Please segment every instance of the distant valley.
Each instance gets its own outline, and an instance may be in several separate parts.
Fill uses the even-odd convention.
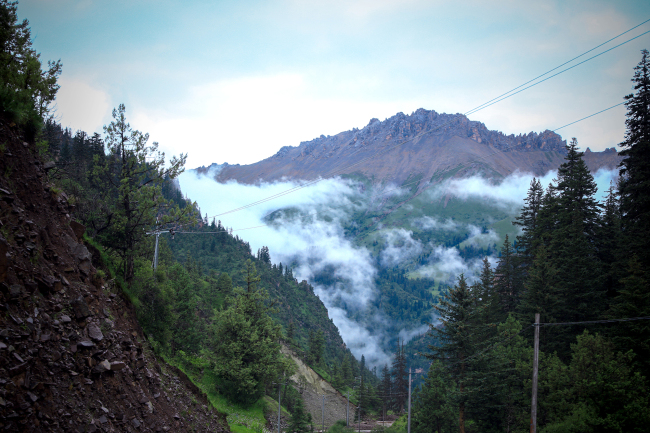
[[[199,200],[208,215],[227,213],[220,218],[225,226],[236,229],[258,227],[244,235],[254,248],[268,246],[273,262],[291,266],[296,276],[312,284],[355,356],[365,355],[371,365],[384,362],[399,338],[410,340],[426,331],[426,324],[434,320],[432,307],[462,271],[471,279],[478,273],[481,259],[487,255],[494,264],[506,235],[514,242],[518,231],[511,221],[519,213],[532,176],[540,178],[546,187],[566,155],[566,140],[552,131],[508,136],[458,114],[451,115],[420,109],[410,115],[399,113],[383,121],[372,119],[366,127],[308,141],[296,147],[284,146],[276,155],[251,165],[214,164],[193,169],[181,177],[182,191]],[[586,151],[584,158],[603,192],[615,176],[620,157],[613,147],[603,152]],[[258,200],[260,204],[246,208]]]

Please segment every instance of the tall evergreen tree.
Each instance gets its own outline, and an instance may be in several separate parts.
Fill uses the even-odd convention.
[[[623,244],[621,225],[620,204],[617,192],[611,185],[604,203],[604,207],[598,230],[598,257],[602,267],[602,284],[608,303],[617,295],[620,289],[620,281],[625,275],[626,265],[620,260],[624,255],[622,250]]]
[[[597,318],[603,310],[604,297],[600,277],[600,264],[597,254],[597,228],[599,221],[599,206],[595,199],[597,187],[593,177],[582,158],[585,153],[578,151],[578,141],[574,138],[569,145],[566,160],[559,168],[556,187],[558,207],[556,215],[558,227],[552,235],[550,247],[554,259],[553,264],[558,273],[557,277],[561,284],[559,288],[564,297],[562,304],[565,310],[562,315],[562,320],[577,321]]]
[[[474,352],[474,337],[470,323],[474,314],[474,301],[463,273],[458,278],[458,282],[440,302],[435,308],[441,320],[441,326],[430,326],[429,334],[440,343],[436,346],[428,345],[432,353],[425,355],[428,359],[437,359],[446,363],[452,377],[458,385],[458,414],[460,432],[465,433],[465,409],[467,398],[466,394],[467,378],[469,371],[469,358]]]
[[[623,158],[620,164],[620,175],[619,188],[623,230],[626,234],[627,249],[630,253],[638,255],[641,264],[646,268],[650,268],[650,250],[647,246],[650,242],[650,59],[648,50],[642,50],[642,59],[636,67],[633,80],[635,93],[625,96],[627,111],[625,140],[619,145],[624,148],[620,153]]]
[[[496,330],[496,324],[501,316],[500,311],[500,304],[499,295],[495,288],[495,274],[487,257],[483,258],[481,271],[478,286],[478,290],[474,297],[480,301],[478,314],[480,318],[477,320],[484,325],[485,331],[483,336],[486,340],[495,333],[489,329]]]
[[[398,340],[398,344],[394,356],[391,373],[393,378],[392,385],[394,407],[399,413],[403,413],[408,396],[408,382],[407,361],[405,352],[404,343]]]
[[[120,104],[119,108],[112,110],[113,121],[104,129],[108,154],[103,165],[98,159],[94,168],[94,179],[98,186],[99,200],[105,205],[96,209],[85,222],[92,227],[93,231],[104,246],[117,253],[122,259],[124,279],[130,281],[134,273],[135,246],[145,238],[145,229],[149,229],[155,224],[162,209],[167,210],[162,217],[162,223],[188,221],[190,207],[181,212],[177,207],[170,207],[168,201],[162,196],[162,185],[165,178],[174,179],[183,172],[186,156],[174,157],[166,166],[165,155],[158,151],[158,143],[148,144],[149,135],[133,129],[127,121],[124,104]]]
[[[387,364],[385,364],[381,372],[381,380],[380,384],[379,389],[380,396],[382,400],[382,410],[385,414],[387,410],[392,407],[392,394],[393,390],[392,383],[391,374]]]
[[[252,403],[262,396],[266,385],[272,380],[278,377],[284,367],[284,361],[280,354],[281,327],[268,315],[275,311],[268,306],[268,293],[264,289],[256,287],[259,281],[255,267],[249,259],[244,270],[248,278],[246,289],[235,288],[234,297],[229,300],[229,308],[215,313],[213,331],[215,348],[214,346],[213,368],[218,378],[220,391],[232,399],[244,403]]]
[[[453,400],[454,382],[443,365],[441,361],[437,360],[432,362],[420,391],[416,395],[413,410],[413,431],[416,433],[454,433],[458,431],[457,418],[455,415],[455,409],[452,404]]]
[[[537,227],[537,218],[542,205],[543,191],[541,183],[538,179],[533,178],[528,191],[527,196],[524,200],[525,204],[521,211],[520,215],[513,220],[513,225],[517,225],[521,228],[522,234],[517,237],[517,249],[519,260],[524,267],[528,268],[532,263],[535,247],[535,235]]]
[[[500,253],[499,261],[495,271],[495,278],[494,289],[498,297],[501,308],[501,314],[500,321],[505,320],[508,314],[514,313],[519,302],[521,294],[523,279],[522,281],[521,269],[518,265],[512,245],[507,234],[506,236]]]
[[[633,79],[634,93],[626,96],[627,115],[625,141],[619,145],[625,149],[619,153],[624,157],[620,165],[619,189],[620,199],[620,214],[625,250],[628,255],[622,262],[622,268],[626,270],[628,275],[621,279],[622,286],[613,303],[610,315],[617,318],[645,316],[650,316],[650,278],[647,273],[650,268],[650,193],[650,59],[648,50],[643,50],[641,62],[636,66]],[[620,347],[626,349],[633,348],[638,355],[638,362],[642,362],[642,373],[650,378],[650,332],[645,320],[615,330],[615,340]]]
[[[534,241],[544,245],[549,268],[549,272],[555,273],[554,279],[550,282],[557,292],[557,300],[553,311],[546,308],[547,314],[559,321],[577,321],[593,319],[601,316],[605,308],[605,301],[600,262],[597,249],[600,212],[600,207],[594,197],[597,190],[596,184],[583,159],[583,153],[578,150],[577,140],[574,138],[567,147],[565,162],[559,167],[557,178],[549,187],[543,198]],[[563,328],[564,337],[555,340],[563,349],[560,355],[566,358],[569,352],[569,344],[575,337],[577,330],[569,328]]]
[[[23,127],[26,134],[26,138],[31,141],[42,126],[43,118],[47,117],[59,87],[57,80],[61,72],[61,62],[48,61],[47,68],[43,69],[39,54],[33,49],[30,29],[28,20],[18,21],[17,2],[5,0],[0,0],[0,111],[12,121]]]

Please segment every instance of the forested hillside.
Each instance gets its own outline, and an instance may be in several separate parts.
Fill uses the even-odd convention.
[[[89,139],[83,147],[90,159],[73,167],[74,175],[63,177],[64,172],[56,167],[57,147],[50,148],[43,132],[58,88],[57,79],[61,69],[61,62],[48,62],[45,68],[33,47],[27,20],[19,22],[15,3],[0,0],[0,429],[13,432],[128,431],[229,431],[224,414],[211,407],[206,396],[179,370],[167,364],[154,352],[137,320],[125,281],[134,260],[132,237],[126,236],[116,239],[115,232],[125,235],[135,226],[115,212],[108,219],[118,227],[104,224],[101,229],[111,233],[115,248],[109,255],[89,238],[83,225],[70,216],[80,209],[90,210],[88,200],[101,191],[89,188],[90,183],[114,178],[100,174],[101,168],[106,168],[102,143]],[[117,188],[107,189],[112,200],[102,200],[103,209],[95,209],[99,213],[115,203]],[[145,209],[152,194],[139,194],[131,191]],[[85,171],[93,157],[97,176],[93,178]],[[65,184],[79,187],[69,196],[61,187]],[[156,169],[147,171],[150,180],[161,173]],[[114,264],[120,264],[120,272],[114,272]],[[124,178],[123,189],[127,190],[128,178]],[[135,208],[132,216],[141,216]]]
[[[634,93],[625,97],[628,110],[619,184],[611,186],[603,203],[595,201],[596,186],[574,138],[567,147],[567,154],[554,182],[545,189],[537,179],[533,180],[520,215],[515,222],[522,230],[515,247],[506,238],[495,270],[485,259],[480,279],[472,283],[461,273],[456,284],[436,308],[442,325],[430,328],[431,341],[426,355],[432,364],[416,399],[414,425],[415,432],[525,431],[531,424],[534,315],[541,314],[536,424],[542,432],[643,432],[650,422],[648,379],[650,375],[650,288],[647,272],[650,266],[647,246],[650,242],[650,203],[647,186],[650,181],[650,58],[644,49],[633,78]]]

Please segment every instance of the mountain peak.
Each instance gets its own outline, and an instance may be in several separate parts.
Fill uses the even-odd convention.
[[[558,167],[566,154],[566,141],[558,134],[549,130],[514,135],[488,129],[482,122],[469,120],[464,114],[448,114],[420,108],[408,115],[400,112],[382,121],[374,117],[361,129],[355,128],[330,136],[323,135],[295,146],[284,146],[273,156],[255,164],[240,166],[221,165],[214,177],[222,182],[232,179],[245,184],[284,179],[314,179],[320,177],[329,177],[331,173],[344,174],[358,173],[378,181],[401,182],[415,174],[422,174],[424,178],[429,178],[435,173],[450,171],[460,166],[465,168],[458,175],[479,172],[489,176],[504,176],[516,170],[529,172],[540,175]],[[603,152],[592,152],[596,157],[591,159],[596,169],[603,165],[614,167],[618,162],[617,155],[608,153],[605,159]]]

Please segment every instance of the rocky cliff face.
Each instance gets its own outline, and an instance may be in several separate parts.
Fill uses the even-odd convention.
[[[372,118],[366,127],[340,133],[334,136],[324,136],[302,143],[298,147],[284,146],[273,156],[257,163],[243,166],[223,164],[197,168],[197,172],[205,174],[209,172],[219,181],[235,180],[241,183],[255,183],[261,181],[273,181],[283,179],[313,179],[335,175],[359,173],[377,181],[389,181],[399,183],[415,174],[422,174],[424,178],[431,178],[433,174],[447,171],[463,166],[457,175],[461,176],[470,173],[482,173],[491,177],[505,176],[516,170],[541,175],[559,166],[564,160],[566,141],[556,133],[549,131],[519,135],[505,135],[501,132],[488,130],[484,124],[470,120],[459,114],[440,114],[432,110],[419,109],[410,115],[399,113],[383,122]],[[613,150],[605,152],[592,152],[587,162],[592,172],[603,167],[613,168],[620,162],[617,153]]]
[[[54,164],[42,164],[35,155],[35,144],[23,142],[16,129],[0,120],[0,190],[0,430],[13,431],[95,432],[100,431],[229,431],[224,415],[212,409],[204,395],[179,371],[158,361],[149,348],[135,317],[134,309],[111,280],[106,282],[97,268],[101,266],[98,251],[83,242],[84,228],[69,218],[72,207],[65,194],[48,183],[47,170]]]

